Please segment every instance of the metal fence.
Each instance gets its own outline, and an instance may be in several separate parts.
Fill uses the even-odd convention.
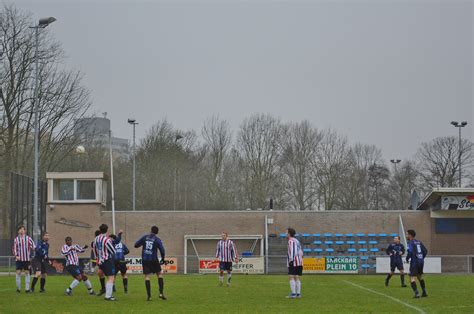
[[[474,255],[439,255],[429,257],[441,257],[441,269],[443,274],[474,274]],[[215,256],[205,256],[189,255],[185,256],[179,255],[169,257],[176,259],[176,267],[178,275],[184,273],[184,261],[187,260],[187,274],[196,274],[200,273],[200,264],[202,260],[213,260]],[[250,256],[253,257],[261,257],[264,261],[262,267],[267,274],[287,274],[286,256],[277,255],[268,256],[268,267],[264,267],[266,260],[264,256]],[[0,274],[7,274],[11,275],[15,274],[15,260],[13,256],[0,256]],[[369,269],[363,269],[361,266],[363,261],[359,260],[358,274],[375,274],[375,268]],[[81,258],[85,266],[89,264],[89,259],[87,259],[85,254],[84,259]],[[249,267],[249,262],[245,266],[241,264],[240,266],[234,264],[234,272],[237,267]],[[140,257],[135,257],[135,265],[140,264]],[[244,268],[243,272],[252,273],[252,271],[248,272]],[[213,272],[212,267],[209,272]],[[58,272],[53,272],[53,274],[58,274]]]
[[[17,228],[21,225],[25,226],[28,234],[33,235],[33,218],[34,182],[34,178],[15,173],[11,173],[10,188],[11,186],[10,211],[11,209],[10,216],[11,217],[10,224],[10,240],[14,239],[17,234]],[[46,227],[46,213],[47,191],[47,183],[44,181],[39,181],[39,198],[38,203],[40,212],[38,218],[41,232],[44,232]]]

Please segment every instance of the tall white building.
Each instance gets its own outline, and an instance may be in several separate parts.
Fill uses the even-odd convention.
[[[102,147],[105,149],[109,149],[109,134],[111,123],[109,119],[105,117],[94,117],[90,118],[82,118],[76,121],[75,135],[82,139],[82,144],[87,147],[87,146],[92,145]],[[111,140],[113,153],[115,157],[125,159],[130,157],[130,147],[129,140],[112,136]]]

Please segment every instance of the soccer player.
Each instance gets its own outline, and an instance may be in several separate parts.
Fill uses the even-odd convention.
[[[161,240],[157,236],[159,230],[157,226],[153,226],[150,233],[143,236],[134,244],[135,248],[142,247],[142,262],[143,272],[145,276],[145,283],[147,294],[147,301],[151,301],[151,295],[150,274],[157,274],[158,279],[159,291],[159,297],[163,300],[168,299],[163,295],[164,287],[163,272],[161,268],[161,264],[163,264],[165,259],[165,250]],[[161,257],[161,262],[159,261],[157,252],[159,249]]]
[[[95,237],[93,241],[91,243],[91,259],[93,258],[92,267],[94,270],[98,263],[98,258],[96,254],[94,241],[95,243],[95,238],[101,234],[100,230],[96,230],[95,233]],[[102,296],[106,291],[105,280],[105,276],[100,268],[99,267],[97,273],[99,278],[101,289],[97,295],[98,296]]]
[[[125,259],[125,255],[129,254],[129,250],[125,244],[121,240],[121,232],[119,232],[119,237],[112,235],[109,236],[114,240],[115,248],[114,263],[115,261],[115,277],[120,271],[122,278],[124,289],[124,293],[127,294],[128,292],[128,283],[127,268]],[[115,289],[115,284],[114,287]]]
[[[220,268],[219,281],[221,286],[223,285],[224,277],[224,271],[228,272],[227,273],[227,285],[229,288],[231,280],[232,264],[233,261],[238,262],[238,255],[235,244],[232,240],[228,239],[228,232],[222,232],[221,236],[221,240],[217,243],[216,254],[216,258],[219,259],[219,270]]]
[[[39,278],[41,277],[40,282],[40,291],[41,293],[45,292],[45,285],[47,276],[46,267],[46,263],[50,263],[48,255],[49,249],[49,235],[46,231],[42,237],[42,239],[37,241],[35,252],[35,256],[32,261],[32,268],[35,273],[35,277],[33,279],[31,287],[31,292],[34,292],[35,286]]]
[[[386,250],[386,254],[390,256],[390,266],[391,272],[387,276],[384,285],[388,287],[390,279],[394,274],[397,268],[400,272],[401,287],[407,287],[404,280],[405,275],[404,274],[404,270],[402,257],[405,253],[405,249],[404,245],[400,241],[400,236],[394,236],[394,242],[390,244]]]
[[[95,255],[94,245],[94,241],[91,241],[91,253],[90,251],[91,267],[90,272],[92,275],[95,271],[95,267],[97,266],[97,258]],[[95,231],[94,240],[100,233],[100,231],[98,230]],[[105,282],[104,284],[104,291],[105,289]]]
[[[105,300],[108,301],[117,301],[113,296],[113,287],[115,279],[115,271],[113,258],[115,254],[115,249],[114,244],[112,239],[107,236],[108,226],[105,224],[101,224],[99,228],[100,234],[95,238],[94,243],[94,248],[98,261],[99,268],[107,278],[107,282],[105,286]]]
[[[303,266],[303,251],[300,243],[295,237],[296,231],[292,228],[287,228],[288,248],[287,261],[289,280],[291,290],[291,294],[286,297],[292,299],[301,297],[301,282],[299,277],[302,276]]]
[[[413,298],[420,298],[416,283],[417,278],[422,289],[422,293],[421,297],[427,297],[425,286],[425,282],[423,276],[424,260],[427,254],[427,250],[423,243],[415,238],[416,234],[415,230],[408,230],[407,233],[408,244],[407,251],[406,261],[410,263],[410,276],[411,286],[415,294]]]
[[[68,236],[65,239],[65,243],[61,250],[61,255],[65,256],[66,262],[66,267],[67,271],[71,274],[74,279],[70,286],[66,289],[65,294],[72,297],[72,291],[82,280],[88,290],[89,295],[95,295],[95,293],[90,282],[79,265],[79,259],[77,253],[83,253],[88,246],[86,245],[83,247],[72,243],[72,238]]]
[[[32,238],[26,235],[26,230],[22,224],[17,230],[19,235],[14,239],[13,252],[13,256],[15,256],[16,262],[16,281],[17,293],[20,293],[21,289],[21,273],[24,272],[25,276],[25,292],[28,293],[30,292],[30,269],[31,253],[35,248],[35,244]]]

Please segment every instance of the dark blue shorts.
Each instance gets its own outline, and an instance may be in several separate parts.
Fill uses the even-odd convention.
[[[161,273],[162,269],[159,261],[155,260],[157,261],[142,261],[142,264],[143,274],[147,275],[150,274],[157,274]]]
[[[423,264],[417,263],[419,264],[410,264],[410,274],[408,274],[412,277],[415,277],[423,275],[423,272],[424,264]]]
[[[125,275],[127,271],[127,266],[125,262],[116,261],[114,266],[115,268],[115,274],[116,276],[119,272],[123,275]]]
[[[99,269],[103,272],[105,276],[114,276],[115,274],[115,269],[114,262],[110,259],[105,261],[100,265],[99,264]]]
[[[289,266],[288,269],[288,275],[297,276],[302,276],[303,268],[303,266]]]
[[[16,261],[16,270],[29,270],[30,268],[30,262],[28,261]]]
[[[74,277],[76,277],[84,273],[83,272],[83,271],[79,266],[75,265],[68,265],[67,267],[66,265],[66,270]]]
[[[41,274],[43,274],[47,273],[46,270],[46,261],[36,257],[32,259],[32,268],[33,272],[41,272]]]
[[[396,269],[400,270],[398,271],[404,270],[403,262],[401,261],[391,261],[390,268],[392,273],[393,271],[394,273],[395,269]]]
[[[220,270],[227,271],[232,271],[232,262],[220,262],[219,265]]]

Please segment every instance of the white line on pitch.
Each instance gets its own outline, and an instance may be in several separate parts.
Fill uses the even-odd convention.
[[[406,306],[415,310],[419,313],[424,314],[426,314],[426,312],[421,309],[422,308],[417,307],[391,296],[362,286],[346,280],[341,280],[344,282],[351,285],[359,288],[387,298],[391,299],[391,300]]]

